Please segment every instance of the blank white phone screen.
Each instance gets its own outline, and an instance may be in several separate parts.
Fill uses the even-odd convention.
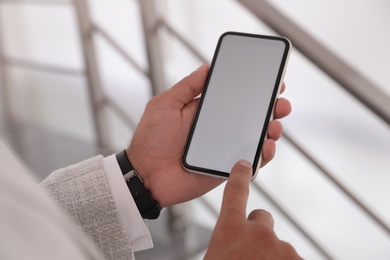
[[[205,95],[203,102],[186,156],[186,163],[192,166],[229,173],[235,162],[241,159],[245,159],[254,164],[255,156],[259,145],[262,131],[270,105],[270,101],[275,88],[286,45],[285,41],[264,38],[244,37],[229,34],[224,36],[219,49]]]

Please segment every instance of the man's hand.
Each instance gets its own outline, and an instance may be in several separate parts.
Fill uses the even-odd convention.
[[[267,212],[263,210],[256,210],[251,212],[246,219],[246,209],[249,192],[249,184],[251,179],[252,169],[249,162],[242,160],[235,164],[225,187],[221,211],[215,229],[214,229],[205,259],[288,259],[301,259],[291,245],[278,239],[273,229],[274,225],[272,216]]]
[[[163,93],[153,98],[148,102],[143,116],[134,134],[130,145],[127,150],[127,154],[133,166],[144,181],[145,187],[150,190],[154,199],[163,207],[169,206],[190,200],[202,195],[224,182],[220,179],[191,173],[184,170],[181,164],[181,159],[199,99],[195,98],[202,92],[209,69],[208,65],[204,65]],[[269,124],[268,133],[268,139],[264,142],[261,167],[274,158],[275,148],[275,141],[281,136],[282,128],[280,122],[274,120]],[[286,116],[292,111],[288,100],[279,98],[276,104],[274,115],[275,120]]]

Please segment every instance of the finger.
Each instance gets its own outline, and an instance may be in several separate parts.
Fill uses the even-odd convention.
[[[292,109],[290,101],[284,98],[279,98],[276,102],[275,106],[274,117],[275,119],[279,119],[287,116],[291,113]]]
[[[283,130],[283,126],[282,125],[279,121],[275,120],[274,120],[269,123],[267,134],[268,134],[268,138],[272,139],[276,141],[279,139],[282,134]]]
[[[171,101],[170,105],[177,109],[180,109],[191,101],[202,92],[207,76],[209,70],[209,66],[205,63],[196,70],[189,75],[184,78],[164,93],[167,97],[166,98],[167,101]]]
[[[263,167],[264,166],[274,158],[276,149],[276,144],[274,140],[272,139],[266,139],[264,143],[262,149],[262,158],[261,167]]]
[[[285,91],[286,87],[285,83],[283,82],[280,92],[281,95],[284,91]]]
[[[274,227],[274,221],[272,215],[268,212],[264,210],[259,209],[252,211],[248,216],[248,220],[251,221],[257,221],[262,223],[263,224],[268,226],[273,229]]]
[[[241,160],[236,163],[232,169],[229,179],[225,187],[220,217],[221,218],[227,217],[232,220],[246,220],[246,207],[249,194],[249,184],[251,179],[252,173],[252,167],[249,161]]]

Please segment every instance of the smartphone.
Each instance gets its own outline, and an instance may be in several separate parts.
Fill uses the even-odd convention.
[[[183,167],[188,171],[217,177],[228,178],[232,168],[238,160],[244,159],[252,163],[253,169],[252,179],[254,179],[260,167],[262,146],[267,135],[268,124],[272,119],[275,102],[280,92],[287,63],[291,48],[291,43],[287,38],[235,32],[225,32],[219,39],[206,82],[189,135],[182,160]]]

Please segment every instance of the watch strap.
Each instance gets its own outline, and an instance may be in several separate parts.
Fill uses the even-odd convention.
[[[152,197],[151,193],[144,186],[142,181],[136,172],[135,175],[129,179],[126,180],[127,185],[134,199],[138,209],[142,209],[141,214],[144,219],[157,219],[162,209],[156,201]]]
[[[134,169],[129,160],[126,153],[126,150],[124,150],[116,154],[116,157],[121,170],[122,174],[125,175]]]
[[[141,215],[145,219],[157,219],[159,216],[162,209],[158,203],[153,198],[149,190],[145,188],[144,184],[141,178],[135,170],[131,164],[128,158],[125,149],[121,152],[116,154],[116,156],[118,163],[126,181],[126,183],[132,196]],[[127,176],[132,170],[133,172],[132,176],[129,179]]]

